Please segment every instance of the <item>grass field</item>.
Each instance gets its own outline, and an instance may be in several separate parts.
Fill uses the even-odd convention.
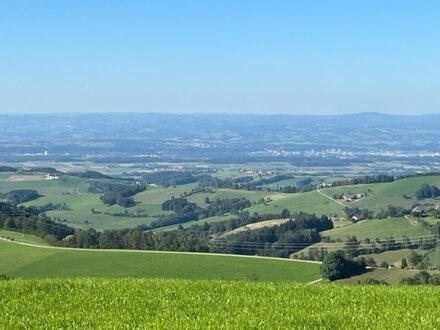
[[[0,328],[48,329],[225,329],[440,329],[438,299],[440,288],[435,287],[320,285],[315,286],[283,283],[278,283],[170,280],[110,279],[84,279],[13,280],[0,282]]]
[[[404,179],[389,183],[355,185],[321,189],[321,192],[325,195],[331,197],[335,194],[354,193],[366,193],[365,197],[358,201],[348,203],[341,200],[337,202],[333,201],[316,191],[296,194],[286,194],[278,196],[275,200],[267,205],[260,204],[247,209],[251,212],[263,213],[280,212],[283,208],[287,208],[292,212],[298,212],[300,211],[319,214],[342,216],[344,207],[353,207],[366,208],[370,210],[378,212],[387,209],[387,205],[401,206],[409,208],[416,203],[431,203],[438,204],[439,200],[432,199],[422,200],[422,201],[415,199],[414,195],[423,183],[428,183],[432,185],[440,185],[440,176],[428,176],[424,177],[417,177]],[[404,195],[409,195],[410,199],[404,197]]]
[[[352,192],[353,193],[363,193],[367,192],[367,195],[357,202],[343,203],[344,205],[362,208],[366,208],[370,210],[377,211],[385,210],[388,205],[401,206],[409,208],[415,203],[430,203],[439,204],[438,200],[429,199],[423,200],[417,200],[414,196],[416,191],[420,188],[423,183],[439,186],[440,184],[440,176],[423,176],[404,179],[389,183],[347,186],[332,188],[328,188],[321,190],[327,195],[332,196],[336,194]],[[404,195],[408,195],[411,199],[404,198]]]
[[[188,253],[162,253],[142,251],[76,250],[44,248],[27,246],[0,240],[0,272],[15,276],[26,277],[129,277],[156,278],[209,279],[243,280],[254,275],[263,281],[288,281],[309,282],[320,278],[319,264],[306,263],[290,260],[232,256],[194,254]]]
[[[33,235],[17,232],[5,230],[0,230],[0,237],[5,238],[11,239],[15,241],[26,243],[42,245],[46,245],[45,246],[49,245],[45,240],[39,237]]]
[[[68,225],[78,228],[93,227],[98,230],[132,228],[142,224],[149,224],[159,216],[171,213],[160,209],[163,201],[172,197],[179,197],[182,193],[191,191],[196,185],[192,184],[178,186],[173,188],[157,188],[151,187],[134,197],[137,205],[129,209],[125,209],[116,205],[109,207],[100,202],[98,194],[91,194],[86,191],[91,180],[66,175],[58,180],[43,180],[40,175],[25,175],[17,180],[17,174],[11,173],[0,173],[0,192],[4,192],[14,189],[35,189],[44,196],[24,205],[41,205],[49,203],[60,204],[65,203],[71,210],[59,210],[49,211],[47,215],[66,220]],[[427,200],[419,201],[413,197],[417,189],[424,183],[440,185],[440,176],[427,176],[410,178],[389,183],[347,186],[323,189],[306,193],[288,194],[226,189],[214,189],[214,193],[198,193],[187,197],[189,201],[196,203],[202,207],[207,207],[203,200],[207,197],[212,200],[219,199],[244,197],[254,202],[262,198],[270,197],[272,201],[266,204],[255,205],[247,209],[250,213],[280,213],[285,207],[292,212],[303,211],[320,215],[325,214],[334,218],[344,218],[344,206],[366,208],[377,212],[386,209],[388,205],[403,206],[409,208],[415,203],[438,203],[438,200]],[[361,200],[349,203],[331,200],[332,195],[349,192],[367,194]],[[112,216],[104,213],[123,213],[126,211],[130,213],[141,212],[149,217]],[[200,220],[207,223],[225,220],[230,217],[214,217]],[[201,221],[182,224],[186,228]],[[170,226],[164,230],[173,230],[178,226]],[[101,212],[101,214],[92,214],[91,209]],[[414,230],[407,228],[408,233],[412,235]],[[411,198],[404,198],[406,194]]]
[[[402,259],[407,258],[409,254],[413,251],[419,254],[424,254],[428,251],[418,250],[405,249],[401,249],[399,250],[391,251],[387,251],[382,253],[374,254],[364,255],[364,257],[371,257],[375,260],[377,265],[379,265],[384,261],[390,265],[392,265],[395,267],[400,268]]]
[[[418,239],[421,236],[425,236],[430,235],[430,232],[411,218],[407,219],[402,217],[400,218],[390,218],[382,219],[366,220],[356,223],[351,224],[330,230],[322,232],[322,236],[331,238],[332,239],[340,239],[344,240],[349,236],[355,236],[359,240],[364,240],[367,238],[373,240],[377,238],[382,239],[392,236],[396,239],[406,237]]]
[[[257,212],[261,214],[266,213],[280,213],[285,208],[289,209],[292,212],[305,212],[318,214],[337,215],[341,216],[343,213],[343,207],[323,196],[318,191],[309,191],[311,192],[292,194],[278,194],[274,200],[266,205],[262,204],[251,207],[247,209],[250,213]]]
[[[27,206],[36,206],[50,203],[57,204],[66,204],[71,210],[54,210],[46,212],[49,216],[65,220],[68,225],[77,228],[83,228],[92,227],[98,230],[132,228],[142,224],[148,224],[157,219],[158,215],[167,215],[173,212],[161,210],[161,204],[172,196],[178,197],[185,192],[190,192],[197,184],[180,185],[176,187],[164,188],[158,188],[150,187],[145,191],[135,196],[136,206],[126,209],[116,205],[106,206],[100,200],[100,195],[88,193],[88,186],[92,180],[66,175],[57,180],[44,180],[42,174],[34,175],[30,174],[22,175],[18,178],[16,173],[0,173],[0,192],[5,192],[16,189],[36,189],[43,197],[23,204]],[[189,201],[206,208],[204,201],[206,196],[212,200],[216,199],[237,198],[246,198],[254,202],[262,197],[266,198],[270,196],[274,199],[280,198],[282,194],[253,191],[222,189],[215,189],[213,193],[198,193],[187,197]],[[113,216],[109,214],[122,213],[126,211],[130,213],[140,212],[149,216],[133,217]],[[213,217],[206,219],[202,222],[212,222],[221,221],[231,217]],[[187,227],[198,222],[192,222],[183,225]],[[171,226],[165,230],[173,230],[178,226]],[[92,213],[92,208],[102,214]]]

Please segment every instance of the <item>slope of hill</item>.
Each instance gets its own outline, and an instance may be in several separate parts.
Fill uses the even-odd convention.
[[[432,235],[432,234],[419,223],[412,219],[408,219],[404,217],[399,218],[392,218],[368,220],[350,224],[345,226],[322,232],[322,237],[328,237],[335,240],[336,239],[346,240],[350,236],[354,236],[359,240],[363,240],[368,239],[372,240],[379,239],[384,239],[387,237],[393,237],[396,239],[401,241],[403,237],[416,238]]]
[[[303,211],[311,213],[343,216],[343,208],[350,207],[366,208],[372,211],[380,212],[387,209],[388,205],[399,206],[410,208],[415,204],[432,203],[439,203],[439,200],[431,199],[417,200],[414,195],[423,183],[440,186],[440,177],[439,175],[406,178],[389,183],[382,183],[351,185],[321,189],[304,193],[288,194],[279,197],[270,203],[253,206],[248,209],[249,212],[268,213],[272,213],[281,212],[282,208],[286,208],[293,212]],[[334,195],[348,194],[349,193],[360,193],[366,195],[359,200],[352,202],[346,202],[343,200],[334,199]]]
[[[82,277],[86,276],[113,277],[173,278],[192,279],[219,279],[238,280],[254,277],[264,281],[287,281],[310,282],[320,278],[319,264],[300,262],[286,259],[264,258],[184,253],[117,250],[86,250],[31,246],[0,240],[0,273],[23,277]]]

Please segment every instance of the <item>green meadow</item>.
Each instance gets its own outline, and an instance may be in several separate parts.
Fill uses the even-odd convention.
[[[321,233],[323,237],[328,237],[335,240],[337,239],[346,240],[348,236],[354,236],[359,240],[364,240],[368,238],[371,240],[380,239],[384,239],[388,237],[393,237],[398,240],[407,237],[417,239],[421,237],[430,235],[432,234],[413,218],[408,218],[402,217],[400,218],[391,218],[367,220],[356,223],[349,224],[345,226],[332,229]]]
[[[0,273],[18,277],[123,277],[156,278],[207,279],[244,280],[248,278],[257,278],[262,281],[283,281],[308,282],[320,279],[319,264],[301,262],[292,260],[218,255],[213,255],[186,253],[167,253],[143,251],[115,250],[96,250],[62,249],[50,247],[42,247],[28,246],[6,241],[0,239]]]
[[[266,213],[280,213],[284,208],[288,209],[292,212],[305,212],[318,214],[337,215],[342,216],[343,207],[322,195],[317,190],[304,193],[288,194],[278,194],[273,198],[272,196],[273,201],[269,203],[253,206],[247,209],[250,213],[257,212],[261,214]]]
[[[428,203],[436,204],[440,201],[433,199],[418,200],[413,196],[423,183],[439,186],[440,184],[440,176],[423,176],[419,177],[415,177],[399,180],[389,183],[385,183],[367,184],[329,188],[322,189],[322,192],[329,196],[333,196],[334,194],[349,193],[366,193],[366,196],[355,202],[346,203],[341,201],[345,206],[353,207],[366,208],[373,211],[378,211],[385,210],[388,205],[399,206],[410,208],[413,204],[417,203],[421,204]],[[404,195],[408,195],[405,199]]]
[[[162,202],[173,197],[177,197],[189,192],[198,185],[192,184],[166,188],[149,186],[146,191],[140,193],[135,196],[136,205],[127,209],[115,205],[111,206],[104,205],[99,199],[100,195],[88,193],[87,189],[92,180],[66,175],[57,180],[44,180],[42,176],[26,174],[6,173],[0,173],[0,193],[15,189],[35,189],[43,196],[24,205],[64,204],[71,210],[54,210],[46,212],[49,216],[60,219],[75,228],[85,228],[92,227],[98,230],[132,228],[142,224],[149,224],[159,216],[171,214],[173,212],[160,210]],[[379,212],[386,209],[388,205],[401,206],[409,208],[416,203],[439,203],[435,199],[418,200],[414,197],[415,193],[423,183],[440,185],[440,176],[424,176],[404,179],[389,183],[355,185],[321,189],[304,193],[288,194],[260,191],[221,189],[214,188],[212,193],[196,193],[186,197],[189,201],[197,204],[202,207],[206,207],[205,199],[247,198],[256,204],[246,209],[250,214],[279,213],[286,208],[293,212],[306,212],[331,216],[336,220],[344,218],[344,207],[357,207]],[[363,193],[365,196],[358,201],[349,203],[341,200],[336,201],[331,198],[336,194],[350,193]],[[229,219],[234,216],[227,214],[223,216],[217,216],[181,224],[185,227],[206,222],[210,223]],[[396,232],[389,235],[413,235],[422,230],[411,228],[403,228],[400,234],[403,222],[398,224]],[[266,203],[257,204],[258,199],[270,197],[271,201]],[[161,230],[175,230],[178,225],[172,225]],[[377,224],[386,226],[386,221]],[[348,231],[357,227],[347,227]],[[381,228],[387,231],[392,229],[386,228]],[[119,214],[122,216],[115,216],[111,214]],[[93,214],[92,209],[98,212]],[[342,229],[341,235],[345,235]],[[373,223],[367,226],[374,226]],[[136,217],[130,216],[136,214]]]
[[[401,206],[407,208],[411,208],[413,204],[417,203],[421,204],[426,203],[431,203],[436,204],[440,202],[435,199],[418,200],[413,196],[423,183],[440,186],[440,176],[423,176],[404,179],[389,183],[363,184],[320,189],[320,192],[316,191],[312,191],[304,193],[290,194],[279,194],[274,197],[274,201],[269,203],[253,206],[248,209],[249,212],[268,213],[279,213],[283,208],[287,208],[292,212],[307,212],[311,213],[331,215],[339,217],[344,215],[343,211],[344,207],[351,207],[366,208],[372,211],[378,212],[387,209],[388,205]],[[335,201],[330,199],[336,194],[350,193],[364,193],[366,196],[355,202],[345,202],[342,200]]]

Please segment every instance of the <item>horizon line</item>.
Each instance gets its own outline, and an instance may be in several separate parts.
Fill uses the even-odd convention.
[[[324,117],[345,116],[368,115],[395,116],[408,117],[416,117],[425,116],[440,115],[440,113],[401,114],[370,111],[347,113],[320,114],[292,113],[282,113],[246,112],[241,113],[237,112],[161,112],[147,111],[143,112],[139,111],[129,111],[125,112],[121,111],[95,112],[89,112],[76,111],[72,112],[0,112],[0,115],[14,116],[27,115],[70,115],[107,115],[111,114],[118,115],[174,115],[179,116],[190,115],[192,116],[201,115],[205,116],[210,115],[243,116],[243,115],[264,116],[292,116],[315,117]]]

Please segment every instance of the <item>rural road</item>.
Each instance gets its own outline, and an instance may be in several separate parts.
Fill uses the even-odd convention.
[[[335,199],[327,195],[322,192],[320,191],[322,190],[317,189],[317,192],[328,199],[342,206],[342,207],[346,207],[347,206],[342,203],[343,202],[338,201]]]

